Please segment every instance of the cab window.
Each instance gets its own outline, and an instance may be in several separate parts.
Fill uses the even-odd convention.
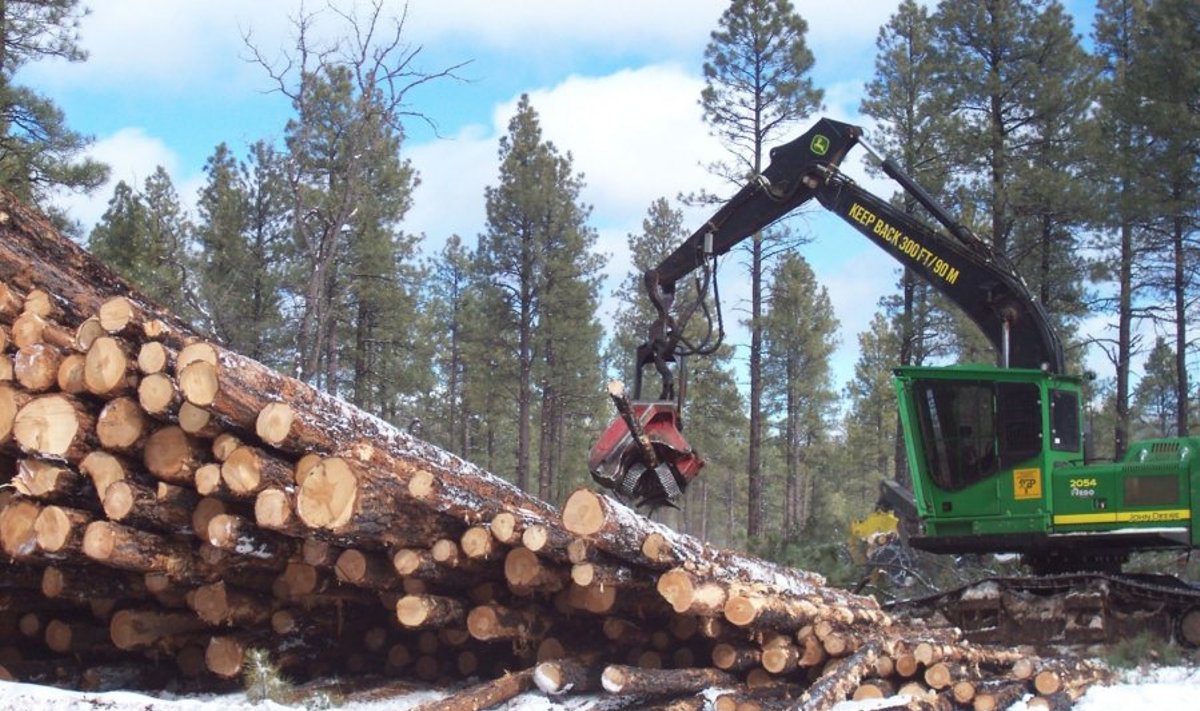
[[[945,491],[959,490],[1038,455],[1041,451],[1042,435],[1041,403],[1037,386],[1029,383],[995,383],[984,381],[919,380],[914,384],[920,432],[930,474],[936,484]]]

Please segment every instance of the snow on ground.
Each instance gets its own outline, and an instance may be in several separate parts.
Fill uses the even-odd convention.
[[[1109,686],[1094,686],[1075,704],[1074,711],[1141,711],[1148,708],[1157,711],[1181,711],[1198,708],[1196,699],[1200,697],[1200,667],[1163,667],[1154,669],[1138,669],[1123,671],[1118,674],[1119,682]],[[844,702],[834,707],[834,711],[870,711],[881,708],[886,708],[893,703],[887,700]],[[1020,702],[1010,707],[1010,711],[1027,711],[1026,703]]]
[[[269,702],[254,705],[242,694],[184,697],[157,697],[131,692],[78,692],[28,684],[0,682],[0,709],[23,709],[42,711],[79,711],[99,709],[115,711],[282,711],[293,708]],[[1142,709],[1171,711],[1196,708],[1196,699],[1200,697],[1200,667],[1164,667],[1155,669],[1140,669],[1121,672],[1119,683],[1106,687],[1093,687],[1075,706],[1076,711],[1136,711]],[[576,697],[560,702],[538,693],[528,693],[501,707],[505,711],[551,711],[558,709],[583,711],[596,697]],[[387,701],[357,702],[338,707],[347,711],[404,711],[441,696],[433,692],[420,692]],[[890,705],[884,701],[842,702],[833,711],[868,711]],[[1025,711],[1025,703],[1017,703],[1011,711]]]

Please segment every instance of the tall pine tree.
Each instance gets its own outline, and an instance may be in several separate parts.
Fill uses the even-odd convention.
[[[705,51],[704,74],[706,84],[701,96],[704,118],[728,150],[731,162],[714,166],[715,172],[738,186],[765,168],[766,149],[779,134],[820,107],[822,93],[808,77],[815,60],[805,41],[807,24],[788,0],[733,0],[721,17]],[[762,430],[762,370],[763,340],[761,318],[763,312],[765,259],[762,233],[752,238],[750,272],[751,288],[749,374],[749,446],[746,465],[749,487],[747,531],[751,538],[763,532]]]

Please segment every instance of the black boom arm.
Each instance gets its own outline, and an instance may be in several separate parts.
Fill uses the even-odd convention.
[[[638,349],[637,392],[640,397],[641,370],[652,363],[663,377],[663,399],[673,398],[673,383],[668,363],[674,360],[684,327],[703,299],[703,294],[679,313],[677,319],[671,316],[677,281],[814,198],[904,265],[912,269],[958,305],[980,327],[996,349],[1001,365],[1064,371],[1062,347],[1041,304],[1035,300],[1009,261],[955,220],[891,160],[883,161],[883,170],[929,211],[950,234],[936,230],[855,184],[837,169],[851,147],[862,142],[862,130],[856,126],[823,118],[801,137],[771,150],[769,167],[750,181],[668,257],[644,274],[645,287],[658,315],[647,342]]]

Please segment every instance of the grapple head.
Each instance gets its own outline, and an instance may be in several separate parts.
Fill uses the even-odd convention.
[[[642,506],[672,506],[704,465],[704,460],[694,451],[680,432],[678,412],[674,403],[667,401],[631,402],[633,416],[650,444],[657,461],[648,461],[644,446],[637,439],[622,416],[614,419],[591,450],[588,463],[592,477],[599,484]]]

